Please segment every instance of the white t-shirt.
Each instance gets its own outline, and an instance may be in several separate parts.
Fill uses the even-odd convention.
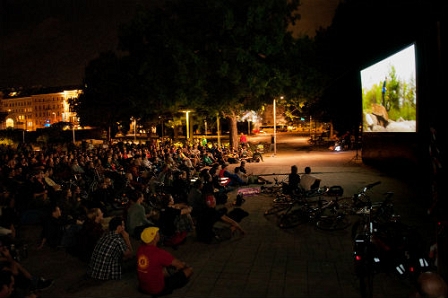
[[[301,177],[300,181],[300,185],[303,189],[307,191],[311,190],[311,186],[314,184],[317,179],[310,174],[303,174]]]

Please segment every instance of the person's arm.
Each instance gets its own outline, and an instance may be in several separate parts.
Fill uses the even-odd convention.
[[[234,229],[239,230],[242,234],[246,234],[246,233],[237,222],[232,219],[226,215],[225,214],[221,216],[221,220],[223,220],[225,222],[230,224]]]
[[[124,230],[126,229],[122,229],[122,230],[120,233],[124,240],[126,244],[127,248],[127,249],[123,254],[123,259],[128,259],[132,258],[133,254],[133,251],[132,246],[130,240],[129,234]]]
[[[176,269],[181,270],[185,269],[190,267],[187,263],[180,260],[176,258],[174,258],[171,265],[175,267]]]
[[[192,210],[192,207],[190,206],[185,206],[181,208],[181,215],[188,214],[190,214]]]

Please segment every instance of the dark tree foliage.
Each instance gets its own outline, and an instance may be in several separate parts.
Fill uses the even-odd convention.
[[[168,111],[176,112],[185,107],[205,111],[213,115],[217,113],[231,120],[231,145],[237,139],[236,118],[241,110],[257,108],[273,99],[282,95],[291,98],[314,94],[315,90],[307,91],[312,84],[305,83],[315,74],[306,75],[308,68],[304,69],[303,54],[307,51],[301,51],[299,46],[302,42],[309,49],[310,40],[298,42],[287,30],[288,26],[300,18],[296,12],[300,1],[271,0],[173,0],[165,1],[149,10],[145,10],[121,31],[120,41],[121,49],[129,53],[128,62],[133,71],[138,88],[134,91],[146,113],[155,115]]]
[[[129,120],[132,116],[137,117],[139,110],[138,103],[130,90],[134,87],[132,78],[129,74],[125,60],[118,57],[112,52],[103,53],[96,59],[91,61],[85,70],[85,77],[83,83],[83,93],[75,100],[71,100],[71,107],[77,114],[80,118],[80,125],[99,127],[107,131],[116,132],[118,122]]]

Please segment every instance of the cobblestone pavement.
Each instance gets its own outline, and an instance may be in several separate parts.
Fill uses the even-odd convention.
[[[205,244],[196,242],[192,235],[178,250],[166,249],[194,267],[194,274],[188,285],[168,297],[360,297],[357,280],[353,271],[351,229],[335,232],[326,232],[317,230],[309,223],[292,229],[284,230],[277,227],[274,218],[264,216],[264,211],[271,206],[273,197],[263,194],[246,197],[242,208],[251,214],[240,223],[247,233],[244,237],[237,237],[219,244]],[[291,165],[297,165],[300,173],[305,166],[311,166],[314,175],[322,179],[321,185],[341,185],[344,189],[344,196],[349,196],[358,191],[363,185],[378,181],[383,182],[374,190],[380,200],[383,192],[393,191],[395,208],[402,216],[402,220],[425,229],[430,225],[424,211],[422,197],[415,183],[402,174],[394,176],[365,165],[357,157],[355,151],[333,152],[325,150],[315,151],[307,147],[287,145],[283,148],[280,143],[276,156],[264,153],[264,162],[247,164],[248,171],[257,174],[264,174],[267,179],[272,179],[282,173],[289,173]],[[41,293],[42,297],[146,297],[137,291],[136,270],[129,270],[120,281],[109,281],[98,284],[87,283],[83,279],[86,269],[86,264],[79,261],[62,250],[52,250],[48,248],[36,250],[39,239],[40,227],[32,226],[23,226],[22,235],[29,245],[29,257],[22,262],[32,273],[55,279],[55,285]],[[412,288],[392,275],[378,274],[375,278],[375,297],[408,297]],[[231,192],[228,201],[232,203],[237,193]],[[135,241],[134,248],[139,244]],[[231,165],[231,169],[237,165]]]

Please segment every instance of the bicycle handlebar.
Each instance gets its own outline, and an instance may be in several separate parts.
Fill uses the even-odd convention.
[[[370,184],[368,184],[362,188],[362,191],[358,194],[364,193],[368,190],[372,189],[375,186],[381,184],[381,181],[378,181]]]
[[[381,181],[377,181],[377,182],[369,184],[365,187],[368,189],[370,189],[377,185],[381,184]]]

